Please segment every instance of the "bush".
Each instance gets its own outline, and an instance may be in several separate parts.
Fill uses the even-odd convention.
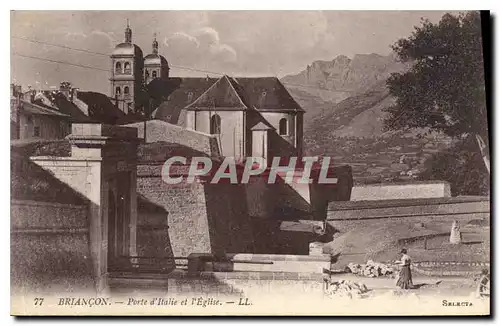
[[[420,180],[437,180],[448,181],[451,186],[451,191],[453,196],[460,195],[489,195],[490,187],[490,175],[486,168],[477,144],[472,136],[459,142],[446,151],[439,152],[425,162],[424,166],[424,170],[419,177]]]

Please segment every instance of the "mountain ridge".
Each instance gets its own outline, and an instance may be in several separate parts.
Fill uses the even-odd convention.
[[[389,96],[386,84],[387,78],[393,73],[403,72],[409,68],[409,64],[398,61],[395,54],[383,55],[375,53],[368,54],[357,54],[350,58],[345,55],[340,55],[331,60],[315,60],[298,74],[285,76],[281,80],[294,98],[305,110],[304,124],[307,136],[307,130],[316,125],[321,119],[321,123],[333,128],[332,132],[338,136],[367,137],[374,131],[374,136],[382,134],[383,107],[378,103]],[[388,106],[393,103],[388,98],[385,102]],[[355,124],[356,129],[349,125],[351,122]],[[371,114],[363,113],[370,110]],[[348,105],[354,105],[351,110]],[[373,117],[367,120],[366,116]]]
[[[306,68],[297,74],[284,76],[281,80],[284,83],[291,89],[300,88],[307,92],[320,97],[325,100],[337,103],[346,98],[355,94],[366,91],[379,81],[384,81],[389,77],[391,73],[403,71],[408,68],[408,64],[397,61],[395,54],[392,53],[386,56],[374,53],[369,54],[355,54],[352,59],[344,55],[339,55],[330,61],[324,60],[316,60],[306,66]]]
[[[353,168],[353,175],[356,183],[391,182],[414,180],[424,169],[425,161],[441,150],[450,147],[451,139],[434,133],[422,138],[417,135],[423,130],[401,131],[384,131],[384,119],[387,113],[383,110],[394,104],[396,99],[392,97],[387,86],[387,80],[392,73],[401,73],[410,68],[410,64],[399,63],[394,54],[386,56],[375,54],[366,55],[356,55],[351,59],[346,56],[338,56],[332,61],[317,60],[307,66],[305,70],[295,75],[285,76],[282,81],[292,96],[305,109],[304,122],[304,148],[307,155],[329,156],[341,164],[350,164]]]

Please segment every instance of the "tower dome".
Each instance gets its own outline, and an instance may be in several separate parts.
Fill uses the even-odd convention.
[[[110,97],[114,99],[116,106],[120,108],[123,112],[128,113],[136,110],[141,105],[138,100],[140,97],[140,92],[142,85],[142,78],[144,70],[144,62],[142,50],[136,45],[132,43],[132,32],[127,19],[127,25],[124,32],[124,41],[116,46],[111,55],[112,66],[110,82]]]
[[[129,25],[128,18],[127,20],[127,25],[125,31],[125,38],[124,42],[121,43],[116,46],[112,54],[113,55],[126,55],[141,56],[142,58],[142,50],[136,45],[132,43],[132,31]]]
[[[144,77],[145,83],[147,84],[151,81],[156,78],[169,78],[169,66],[167,61],[164,56],[160,55],[158,50],[159,44],[156,38],[156,34],[155,32],[154,37],[152,44],[152,53],[147,55],[144,59],[145,74]]]

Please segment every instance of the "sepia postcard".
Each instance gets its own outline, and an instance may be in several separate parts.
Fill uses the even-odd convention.
[[[10,160],[11,167],[10,234],[11,315],[18,316],[110,315],[125,316],[223,316],[228,315],[307,316],[490,316],[490,141],[489,128],[490,12],[480,11],[156,11],[11,11]]]

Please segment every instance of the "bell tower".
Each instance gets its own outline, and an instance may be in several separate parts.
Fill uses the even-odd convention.
[[[132,43],[132,31],[127,18],[127,24],[124,33],[124,42],[117,45],[111,55],[111,63],[110,96],[114,101],[116,106],[126,113],[134,112],[140,104],[138,100],[138,96],[141,90],[144,63],[141,49],[136,45]]]
[[[167,60],[163,56],[159,54],[159,44],[157,40],[157,36],[155,32],[153,39],[152,46],[152,53],[146,56],[144,62],[145,71],[144,72],[144,80],[145,84],[149,84],[153,79],[160,78],[164,79],[169,77],[169,66]]]

